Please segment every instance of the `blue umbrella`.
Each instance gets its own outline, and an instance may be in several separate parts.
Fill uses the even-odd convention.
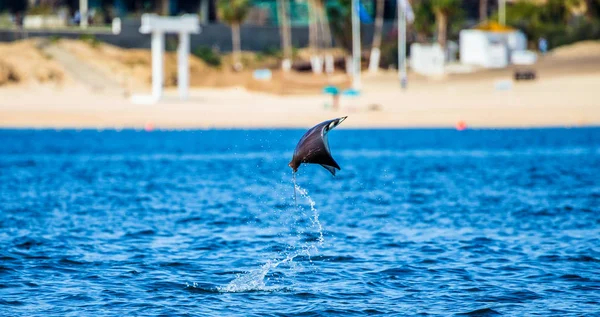
[[[373,19],[372,18],[367,11],[364,5],[359,1],[358,4],[358,11],[361,22],[366,24],[373,23]]]
[[[337,87],[333,86],[329,85],[331,86],[326,86],[323,90],[324,93],[327,94],[335,95],[339,94],[339,89]]]

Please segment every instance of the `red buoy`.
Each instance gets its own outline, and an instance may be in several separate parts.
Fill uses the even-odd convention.
[[[146,123],[144,128],[146,132],[150,132],[154,130],[154,124],[152,122],[148,122]]]

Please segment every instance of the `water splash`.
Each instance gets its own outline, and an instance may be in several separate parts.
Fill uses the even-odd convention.
[[[268,260],[261,268],[243,274],[239,274],[234,280],[224,287],[217,287],[218,291],[223,292],[238,292],[261,291],[273,291],[279,289],[277,286],[267,286],[265,282],[265,278],[271,269],[276,269],[279,265],[292,262],[294,258],[300,255],[300,252],[295,252],[282,260],[276,261]]]
[[[319,235],[318,242],[318,246],[322,246],[324,242],[323,232],[323,228],[321,223],[319,219],[319,213],[315,206],[317,206],[315,202],[308,194],[307,190],[294,183],[295,187],[295,191],[299,192],[301,196],[308,200],[312,214],[311,221],[313,225],[317,228]]]
[[[286,254],[284,258],[280,260],[269,260],[258,269],[247,272],[243,274],[238,274],[237,277],[224,287],[217,287],[218,292],[238,292],[261,291],[274,291],[280,288],[273,286],[266,285],[266,281],[268,281],[267,274],[272,270],[283,264],[288,264],[292,265],[294,259],[301,255],[306,255],[310,261],[311,255],[315,254],[324,243],[323,227],[319,219],[319,213],[316,207],[316,203],[308,194],[307,190],[297,185],[294,177],[294,190],[296,195],[296,191],[309,202],[310,210],[312,213],[310,219],[312,225],[318,232],[318,238],[314,241],[310,241],[303,244],[297,249],[290,253]],[[302,229],[298,234],[298,240],[304,232]],[[299,208],[297,204],[295,208]]]
[[[298,184],[297,186],[296,179],[296,172],[292,172],[292,177],[294,189],[294,201],[296,208],[298,207],[297,200],[297,193],[296,195]]]

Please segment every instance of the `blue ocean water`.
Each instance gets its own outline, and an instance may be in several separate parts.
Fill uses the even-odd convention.
[[[464,130],[346,130],[337,128],[328,135],[331,151],[342,168],[334,178],[321,166],[302,165],[297,175],[299,206],[294,206],[292,176],[287,164],[303,130],[112,131],[0,130],[0,316],[357,316],[375,314],[394,316],[432,315],[507,316],[591,316],[600,314],[600,129]]]

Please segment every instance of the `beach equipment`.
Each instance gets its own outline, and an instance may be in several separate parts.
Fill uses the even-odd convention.
[[[511,62],[516,65],[532,65],[536,63],[537,59],[537,55],[535,52],[528,50],[519,50],[517,51],[513,51],[511,55]]]
[[[267,69],[258,69],[253,72],[253,78],[256,80],[268,81],[272,79],[272,74],[271,70]]]
[[[184,15],[177,17],[171,17],[159,16],[155,14],[143,14],[141,20],[140,32],[144,34],[151,34],[152,38],[151,44],[152,58],[152,96],[133,96],[132,101],[135,103],[156,103],[162,96],[164,73],[164,67],[165,33],[175,33],[179,34],[179,45],[177,50],[178,62],[178,85],[179,95],[181,99],[187,99],[189,92],[189,65],[190,43],[190,34],[200,32],[199,20],[197,15]]]
[[[502,91],[511,90],[513,85],[513,82],[510,80],[500,80],[495,82],[495,89],[498,91]]]
[[[336,110],[339,108],[339,101],[340,93],[339,89],[335,86],[329,85],[331,86],[326,86],[323,90],[324,93],[327,94],[331,95],[333,100],[332,101],[332,107],[335,111]]]
[[[347,89],[342,92],[342,95],[352,97],[356,97],[360,96],[360,91],[356,89],[350,88],[351,89]]]
[[[514,73],[514,78],[516,81],[525,80],[535,80],[536,78],[536,72],[533,70],[516,70]]]

